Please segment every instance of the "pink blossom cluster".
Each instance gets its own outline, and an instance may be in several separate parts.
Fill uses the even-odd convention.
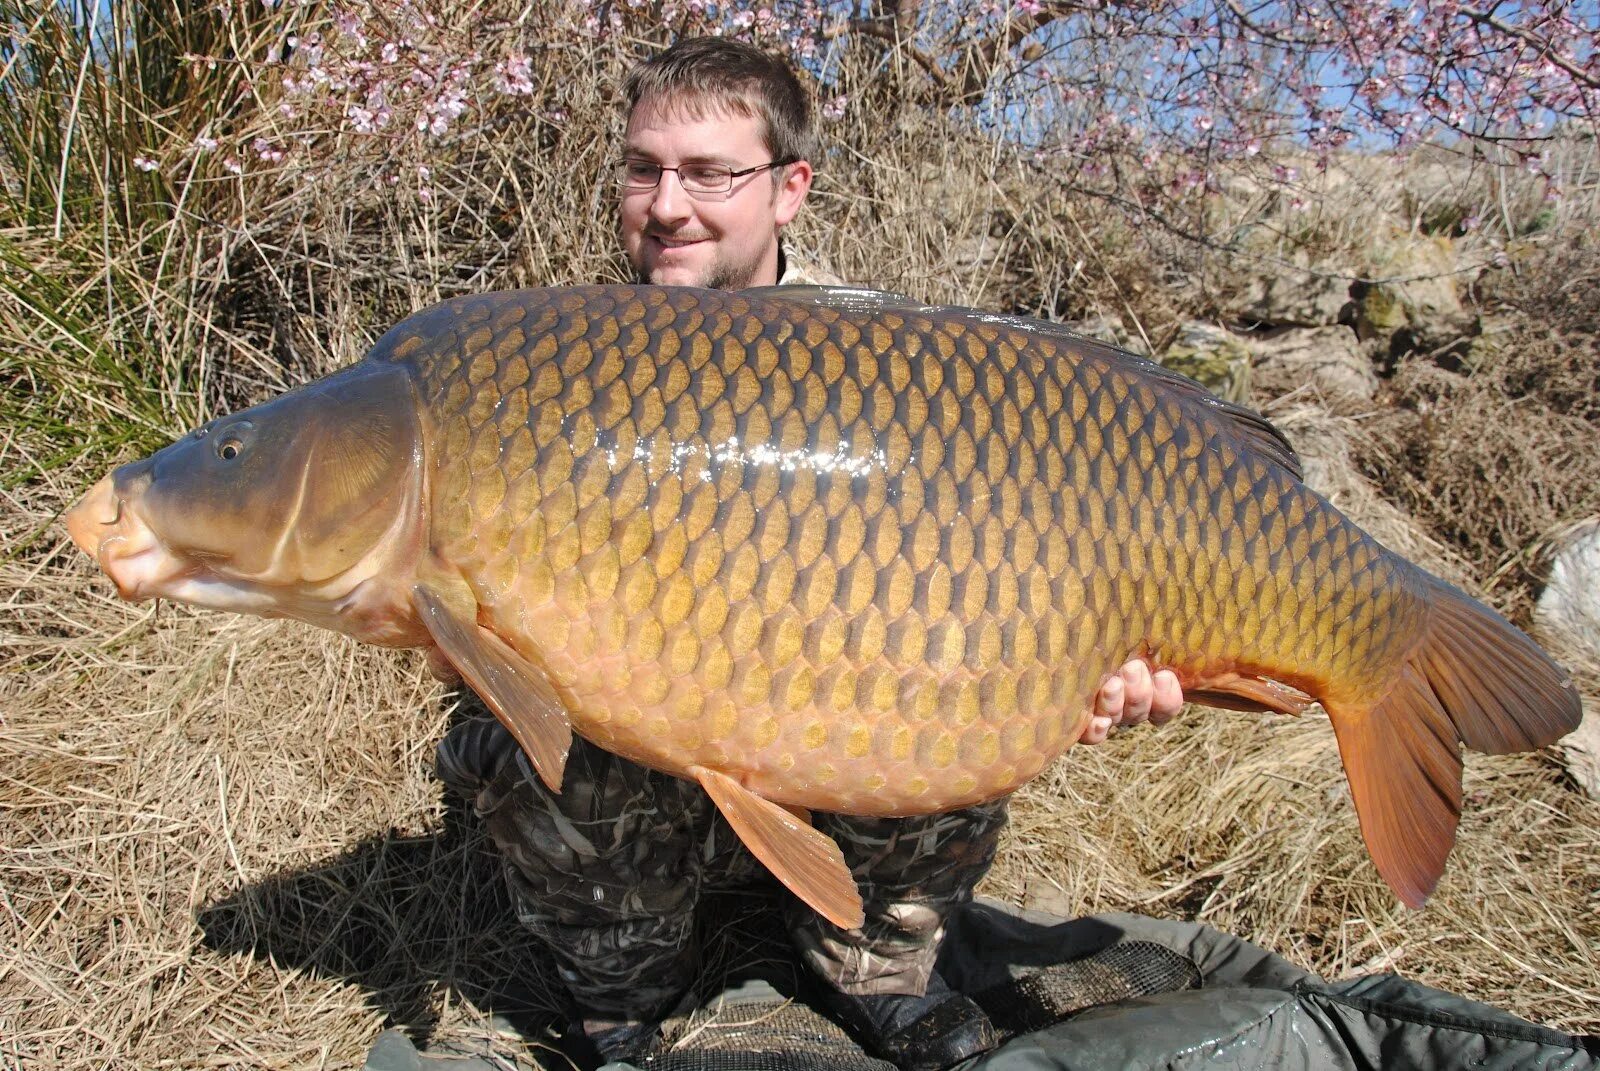
[[[338,0],[323,19],[309,20],[304,12],[281,12],[288,26],[274,55],[266,62],[214,56],[187,56],[196,69],[215,70],[219,63],[230,62],[244,67],[259,97],[273,102],[273,134],[247,137],[224,150],[210,130],[199,133],[183,152],[196,159],[223,150],[225,171],[240,175],[246,166],[275,166],[297,157],[310,159],[329,145],[329,135],[379,140],[386,153],[413,139],[424,154],[428,143],[462,135],[463,125],[502,103],[537,96],[536,43],[501,26],[486,34],[480,18],[441,0]],[[566,23],[539,27],[571,38],[583,35],[571,18]],[[136,166],[151,169],[161,166],[146,153]],[[553,107],[540,110],[549,121],[559,121],[560,110]],[[396,176],[383,169],[376,176],[389,185]],[[297,7],[307,0],[286,0]],[[277,0],[260,0],[271,8]]]
[[[1044,46],[1045,59],[1016,80],[1018,97],[1051,85],[1072,121],[1055,131],[1057,147],[1079,159],[1156,144],[1164,154],[1184,154],[1208,169],[1215,160],[1255,156],[1269,147],[1307,148],[1322,158],[1348,146],[1409,148],[1429,138],[1468,138],[1508,147],[1532,171],[1543,173],[1536,144],[1561,124],[1593,124],[1600,115],[1600,8],[1548,0],[1476,7],[1458,0],[1391,0],[1369,4],[1344,0],[1275,0],[1207,5],[1102,1],[1039,17],[1033,40]],[[980,38],[998,22],[1018,17],[1025,4],[991,5],[959,32]]]
[[[273,86],[278,131],[219,149],[213,132],[199,131],[189,153],[217,152],[237,167],[283,164],[329,136],[429,144],[465,136],[500,107],[537,108],[550,122],[561,122],[555,93],[540,86],[540,59],[551,51],[605,44],[631,57],[642,43],[705,33],[735,36],[786,52],[817,84],[820,115],[833,122],[871,98],[874,87],[850,83],[851,71],[907,70],[933,85],[919,100],[959,110],[1052,156],[1068,158],[1085,176],[1125,174],[1127,167],[1162,168],[1175,194],[1209,187],[1220,161],[1308,150],[1322,157],[1346,147],[1411,146],[1436,137],[1468,137],[1503,144],[1531,171],[1543,173],[1538,143],[1563,124],[1592,123],[1600,111],[1600,5],[1541,0],[1476,5],[1464,0],[1237,0],[1203,5],[1187,0],[904,0],[894,8],[849,0],[547,0],[533,17],[490,19],[484,5],[454,5],[442,0],[335,0],[325,16],[304,0],[284,0],[272,17],[284,20],[283,46],[269,63],[249,65],[255,86]],[[846,69],[838,59],[847,52],[869,63]],[[160,165],[148,150],[136,166]],[[215,67],[219,57],[193,57],[196,63]]]

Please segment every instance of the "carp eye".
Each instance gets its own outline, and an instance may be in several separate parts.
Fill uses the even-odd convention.
[[[236,458],[242,450],[243,444],[238,438],[228,438],[220,443],[217,448],[217,455],[221,460],[230,461]]]

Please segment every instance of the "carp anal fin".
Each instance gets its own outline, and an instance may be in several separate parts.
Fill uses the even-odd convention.
[[[795,895],[834,924],[848,930],[859,928],[864,922],[864,910],[859,891],[837,844],[789,809],[757,795],[723,773],[693,765],[686,771],[699,782],[746,846]]]
[[[1438,881],[1454,839],[1462,799],[1460,743],[1489,754],[1531,750],[1548,744],[1578,726],[1583,708],[1569,677],[1530,639],[1494,611],[1437,578],[1427,577],[1430,615],[1425,631],[1407,657],[1388,692],[1368,710],[1324,700],[1336,734],[1366,844],[1381,875],[1410,907],[1420,907]]]
[[[437,594],[424,585],[413,587],[413,600],[420,617],[441,651],[510,731],[549,790],[559,793],[572,737],[569,714],[542,670],[489,630],[456,614]]]
[[[1217,708],[1254,712],[1274,712],[1295,715],[1301,714],[1316,701],[1313,697],[1293,687],[1269,678],[1249,677],[1231,673],[1197,679],[1184,684],[1184,700]]]

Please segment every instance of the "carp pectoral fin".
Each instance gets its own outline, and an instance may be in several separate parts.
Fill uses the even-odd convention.
[[[1404,665],[1395,685],[1372,710],[1352,711],[1333,704],[1328,707],[1366,845],[1380,875],[1409,907],[1420,908],[1437,884],[1452,846],[1461,808],[1462,761],[1455,731],[1426,679],[1410,664]]]
[[[1184,685],[1184,700],[1218,708],[1255,712],[1274,712],[1299,715],[1316,701],[1313,697],[1295,688],[1267,678],[1245,677],[1235,673],[1196,680]]]
[[[808,826],[812,824],[812,819],[811,812],[805,808],[793,805],[783,804],[779,804],[783,809],[787,811],[802,823]]]
[[[837,844],[789,809],[756,795],[725,774],[695,765],[686,771],[700,783],[745,845],[794,894],[828,920],[845,929],[858,929],[864,922],[864,910],[859,891]]]
[[[544,672],[495,634],[452,610],[441,596],[421,584],[413,589],[413,603],[441,652],[511,732],[545,784],[559,794],[572,736],[569,714]]]

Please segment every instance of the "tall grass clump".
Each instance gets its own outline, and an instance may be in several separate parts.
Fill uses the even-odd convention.
[[[185,295],[162,253],[171,244],[174,215],[170,190],[160,174],[141,168],[145,150],[176,109],[206,99],[189,91],[177,57],[204,35],[197,24],[207,19],[187,7],[115,3],[22,4],[7,0],[0,8],[11,35],[0,48],[0,289],[0,330],[8,342],[0,356],[5,391],[0,415],[19,437],[11,443],[25,464],[7,471],[7,484],[26,478],[28,464],[55,471],[86,453],[102,454],[157,444],[175,423],[193,416],[193,349],[170,334],[171,312],[152,317],[151,307]]]

